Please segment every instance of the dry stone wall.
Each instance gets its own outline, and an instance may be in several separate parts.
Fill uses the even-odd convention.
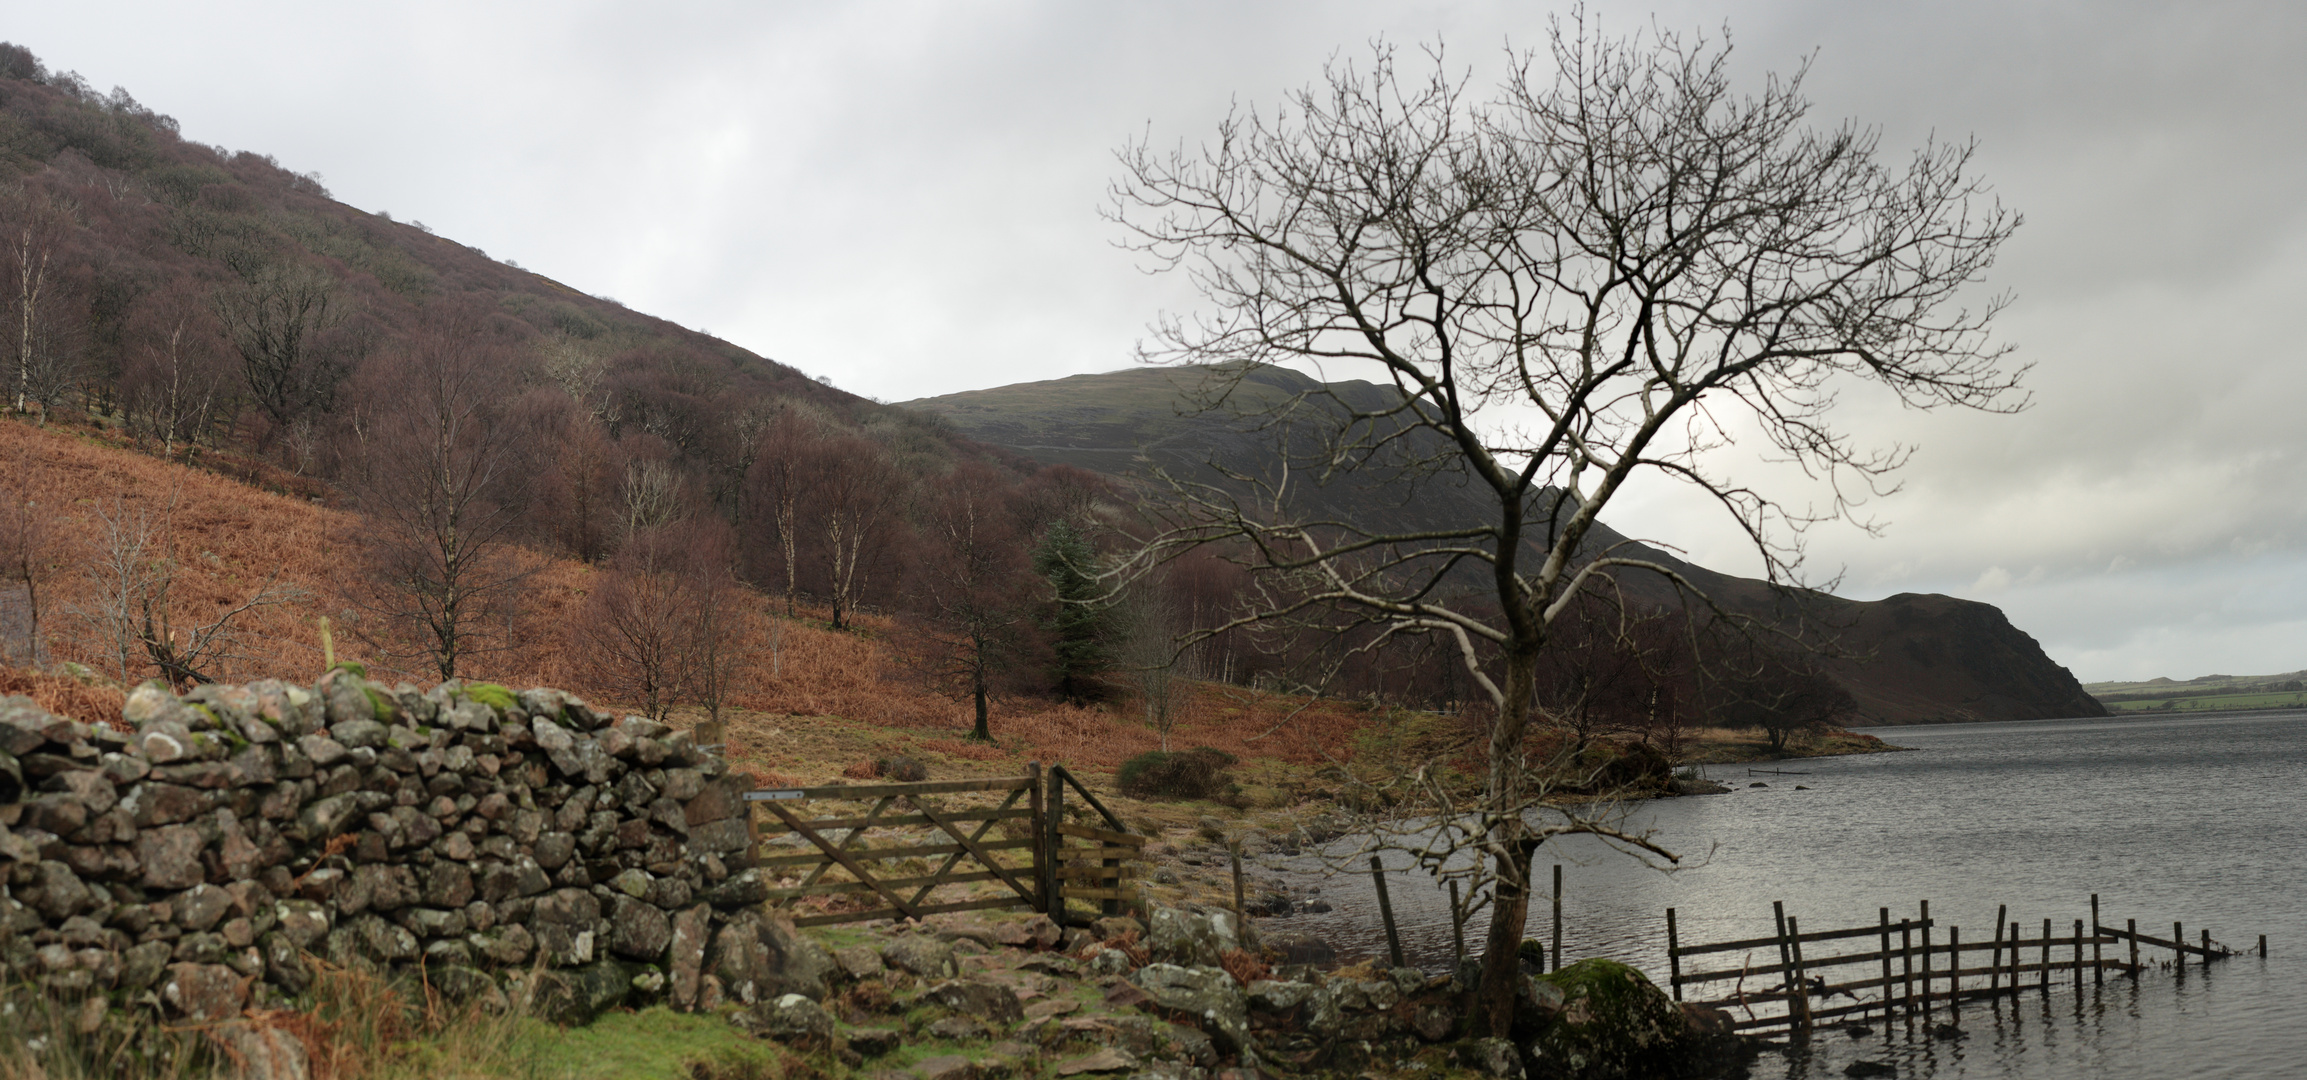
[[[427,690],[372,682],[345,665],[308,688],[275,681],[198,687],[180,697],[153,683],[129,694],[119,725],[85,724],[47,714],[26,698],[0,698],[0,965],[53,994],[152,1008],[170,1016],[213,1019],[296,998],[314,977],[310,958],[423,968],[434,986],[454,995],[493,995],[524,987],[569,1019],[639,996],[691,1010],[797,992],[821,997],[831,959],[758,911],[767,886],[749,858],[743,782],[683,733],[638,716],[612,720],[563,692],[450,681]]]

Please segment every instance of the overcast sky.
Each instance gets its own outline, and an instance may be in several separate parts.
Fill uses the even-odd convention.
[[[1199,142],[1233,101],[1266,104],[1380,34],[1404,44],[1444,39],[1453,63],[1494,72],[1503,44],[1541,45],[1548,7],[1533,3],[824,3],[81,3],[14,6],[0,33],[104,90],[119,84],[203,142],[273,154],[289,169],[318,172],[339,200],[408,220],[584,290],[707,332],[888,401],[1120,367],[1156,312],[1193,304],[1178,282],[1143,276],[1098,215],[1116,147],[1137,134]],[[1980,139],[1979,171],[2027,220],[1992,277],[2018,299],[1999,325],[2034,368],[2035,408],[2017,417],[1906,413],[1854,400],[1851,427],[1921,446],[1901,494],[1873,505],[1887,533],[1826,529],[1813,538],[1813,572],[1842,568],[1846,596],[1941,591],[1997,604],[2085,680],[2307,668],[2307,359],[2295,325],[2307,308],[2307,4],[1743,2],[1595,4],[1607,28],[1730,29],[1742,86],[1816,55],[1808,87],[1819,117],[1876,123],[1895,152],[1936,133]],[[1613,524],[1728,571],[1750,568],[1722,526],[1663,490],[1619,509]]]

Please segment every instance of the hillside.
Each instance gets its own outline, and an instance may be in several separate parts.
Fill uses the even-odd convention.
[[[27,693],[52,711],[89,721],[118,719],[120,671],[85,615],[97,610],[106,517],[149,508],[167,513],[166,541],[152,552],[175,570],[174,605],[186,623],[210,619],[270,580],[295,591],[289,602],[249,613],[231,657],[209,673],[235,683],[268,677],[307,683],[322,666],[317,619],[347,614],[340,592],[344,552],[363,522],[356,514],[260,490],[197,469],[162,462],[93,437],[0,420],[0,475],[25,483],[52,528],[54,575],[43,596],[46,659],[85,665],[97,674],[82,680],[0,667],[0,694]],[[868,616],[860,633],[828,630],[820,608],[792,621],[775,617],[768,599],[753,594],[737,649],[742,654],[730,726],[733,761],[766,774],[820,766],[811,717],[840,717],[829,730],[877,730],[880,752],[1020,764],[1031,759],[1107,770],[1159,741],[1126,710],[1072,706],[1023,695],[997,699],[993,723],[999,746],[965,742],[968,709],[951,698],[927,691],[893,662],[889,620]],[[1305,702],[1221,686],[1196,686],[1185,695],[1173,737],[1181,742],[1303,765],[1352,758],[1354,738],[1370,721],[1354,704]],[[473,676],[518,686],[564,686],[615,707],[634,705],[598,691],[569,646],[587,595],[604,573],[568,559],[531,552],[538,564],[508,650],[490,657]],[[429,685],[435,679],[421,671],[371,662],[372,676]],[[339,636],[341,655],[370,660],[358,646]],[[13,633],[0,642],[0,655],[22,651]],[[677,713],[684,726],[700,717],[695,709]]]
[[[2104,715],[2104,707],[1991,605],[1942,596],[1901,595],[1872,603],[1777,589],[1764,582],[1719,574],[1645,545],[1635,545],[1641,556],[1674,567],[1729,609],[1789,623],[1798,619],[1834,633],[1841,656],[1826,667],[1857,699],[1862,724],[1883,725]],[[1306,393],[1315,383],[1287,369],[1266,368],[1245,379],[1228,409],[1196,412],[1189,403],[1201,388],[1191,370],[1140,368],[926,398],[900,404],[945,419],[966,435],[1044,462],[1066,464],[1144,483],[1155,468],[1196,481],[1225,484],[1212,462],[1255,475],[1275,471],[1271,435],[1243,416],[1272,401]],[[1299,484],[1300,508],[1320,513],[1351,507],[1384,528],[1440,527],[1484,518],[1485,508],[1474,492],[1448,478],[1361,471],[1324,484]],[[1680,597],[1656,574],[1625,578],[1624,586],[1660,605],[1679,605]],[[1340,384],[1340,397],[1357,405],[1380,403],[1392,391],[1365,383]],[[1627,538],[1605,527],[1598,529],[1587,550],[1628,544]]]

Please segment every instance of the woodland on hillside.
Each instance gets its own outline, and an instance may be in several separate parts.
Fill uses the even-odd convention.
[[[661,715],[675,707],[954,717],[998,738],[995,716],[1056,716],[1087,701],[1112,700],[1160,746],[1209,704],[1206,688],[1232,684],[1455,712],[1468,697],[1464,666],[1435,643],[1244,630],[1176,645],[1187,629],[1224,623],[1249,581],[1221,546],[1187,555],[1111,597],[1093,571],[1141,523],[1132,490],[1096,473],[1037,463],[959,436],[942,420],[853,396],[782,364],[546,279],[408,223],[334,202],[320,180],[258,154],[186,141],[172,119],[0,44],[0,342],[12,428],[0,441],[0,645],[19,665],[71,660],[116,683],[307,675],[319,667],[317,617],[329,615],[342,648],[391,678],[528,678]],[[1849,709],[1817,672],[1774,659],[1743,683],[1703,681],[1681,622],[1626,620],[1598,605],[1548,662],[1543,708],[1580,741],[1632,730],[1674,751],[1702,696],[1728,711],[1804,727]],[[828,662],[837,693],[803,692],[786,667],[810,649]],[[135,465],[101,447],[131,447],[149,458]]]

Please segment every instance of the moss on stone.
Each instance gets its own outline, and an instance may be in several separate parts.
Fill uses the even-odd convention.
[[[464,699],[486,705],[502,714],[510,713],[517,705],[517,700],[513,692],[498,683],[469,683],[461,689]]]
[[[1564,1074],[1581,1077],[1651,1076],[1680,1054],[1690,1035],[1679,1008],[1640,971],[1618,961],[1596,958],[1584,960],[1537,978],[1563,992],[1562,1008],[1537,1041],[1538,1057],[1551,1062]]]

